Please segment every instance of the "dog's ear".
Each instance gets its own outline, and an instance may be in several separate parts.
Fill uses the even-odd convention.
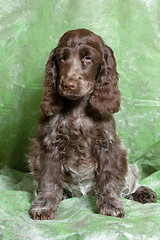
[[[118,89],[118,74],[116,70],[116,63],[112,49],[105,45],[104,44],[103,55],[103,63],[102,63],[100,72],[96,83],[95,90],[92,95],[90,101],[90,103],[94,109],[98,110],[101,114],[108,114],[118,112],[120,107],[120,99],[121,95],[119,90]]]
[[[56,58],[56,48],[51,51],[51,52],[48,60],[46,66],[45,74],[44,87],[44,91],[41,103],[41,111],[43,115],[48,116],[60,111],[63,107],[63,102],[62,98],[58,92],[57,91],[57,86],[58,72],[58,68]]]

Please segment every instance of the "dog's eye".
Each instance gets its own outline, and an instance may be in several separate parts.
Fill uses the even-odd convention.
[[[85,56],[83,59],[84,63],[88,63],[92,61],[92,58],[89,56]]]
[[[65,62],[66,58],[65,60],[65,57],[61,56],[63,57],[59,57],[58,60],[61,62]]]

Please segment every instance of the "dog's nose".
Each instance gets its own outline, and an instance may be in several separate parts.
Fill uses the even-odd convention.
[[[64,88],[72,90],[75,90],[77,87],[77,82],[74,80],[68,80],[64,82],[63,83]]]

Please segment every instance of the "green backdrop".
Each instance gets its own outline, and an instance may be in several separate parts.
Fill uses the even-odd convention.
[[[156,223],[160,218],[159,203],[145,206],[128,201],[125,202],[128,216],[123,220],[98,215],[94,213],[95,203],[93,199],[87,198],[66,200],[62,202],[58,211],[57,220],[45,222],[34,222],[29,219],[27,212],[31,203],[32,197],[29,193],[32,189],[32,180],[28,174],[13,170],[28,171],[27,155],[29,146],[28,138],[34,136],[38,128],[37,122],[40,115],[39,109],[42,94],[45,65],[50,52],[56,45],[60,36],[65,32],[71,29],[86,28],[100,35],[114,51],[120,76],[120,81],[119,85],[122,95],[121,111],[115,115],[119,134],[128,152],[130,162],[138,164],[139,170],[144,182],[155,189],[160,197],[160,89],[160,0],[44,0],[5,0],[0,0],[0,153],[1,169],[0,182],[2,209],[1,215],[3,239],[136,239],[147,239],[153,236],[160,240],[160,236]],[[142,226],[148,215],[147,230]],[[81,212],[78,210],[82,206]],[[148,227],[152,225],[152,230]],[[135,234],[134,238],[130,237]]]

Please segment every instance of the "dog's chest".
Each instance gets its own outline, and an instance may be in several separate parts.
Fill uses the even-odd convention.
[[[57,118],[57,121],[53,120],[54,122],[54,127],[51,133],[52,137],[56,140],[57,147],[59,151],[59,157],[62,164],[62,168],[64,176],[65,183],[64,188],[70,191],[74,196],[83,195],[94,192],[95,174],[97,167],[97,165],[92,152],[92,146],[94,139],[94,132],[90,131],[94,124],[89,119],[83,115],[79,115],[73,114],[73,116],[68,118],[63,116]]]

